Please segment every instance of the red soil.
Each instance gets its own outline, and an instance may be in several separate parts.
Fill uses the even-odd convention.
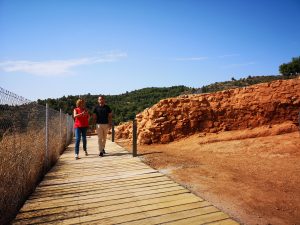
[[[300,225],[300,136],[299,132],[284,133],[292,124],[282,124],[282,125],[261,127],[250,130],[228,131],[217,134],[198,133],[183,139],[166,144],[138,145],[138,153],[143,161],[189,189],[194,193],[207,200],[243,224],[256,225],[265,225],[269,224],[276,225]],[[125,148],[131,149],[130,143],[124,140],[116,141]]]

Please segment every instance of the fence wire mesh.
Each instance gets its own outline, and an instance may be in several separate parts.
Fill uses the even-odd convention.
[[[6,224],[13,218],[28,196],[34,189],[40,180],[56,161],[67,145],[71,142],[73,135],[73,120],[71,116],[38,104],[8,91],[0,87],[0,224]]]

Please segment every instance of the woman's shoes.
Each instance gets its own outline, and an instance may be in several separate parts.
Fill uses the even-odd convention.
[[[76,160],[80,159],[79,155],[77,154],[75,154],[75,158]],[[85,156],[88,156],[88,154],[87,150],[84,150],[85,154]]]

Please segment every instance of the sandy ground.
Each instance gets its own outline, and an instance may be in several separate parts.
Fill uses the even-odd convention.
[[[137,146],[139,157],[147,164],[165,174],[197,195],[209,201],[222,210],[230,215],[242,224],[252,225],[300,225],[300,132],[281,134],[279,127],[265,127],[243,131],[229,131],[217,134],[198,134],[167,144]],[[132,145],[124,140],[115,141],[130,151]]]

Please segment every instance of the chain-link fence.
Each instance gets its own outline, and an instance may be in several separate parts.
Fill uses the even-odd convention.
[[[73,136],[73,120],[71,116],[30,101],[6,90],[0,87],[0,224],[6,224],[13,218],[28,196],[34,189],[43,176],[57,160],[59,156],[71,141]]]

